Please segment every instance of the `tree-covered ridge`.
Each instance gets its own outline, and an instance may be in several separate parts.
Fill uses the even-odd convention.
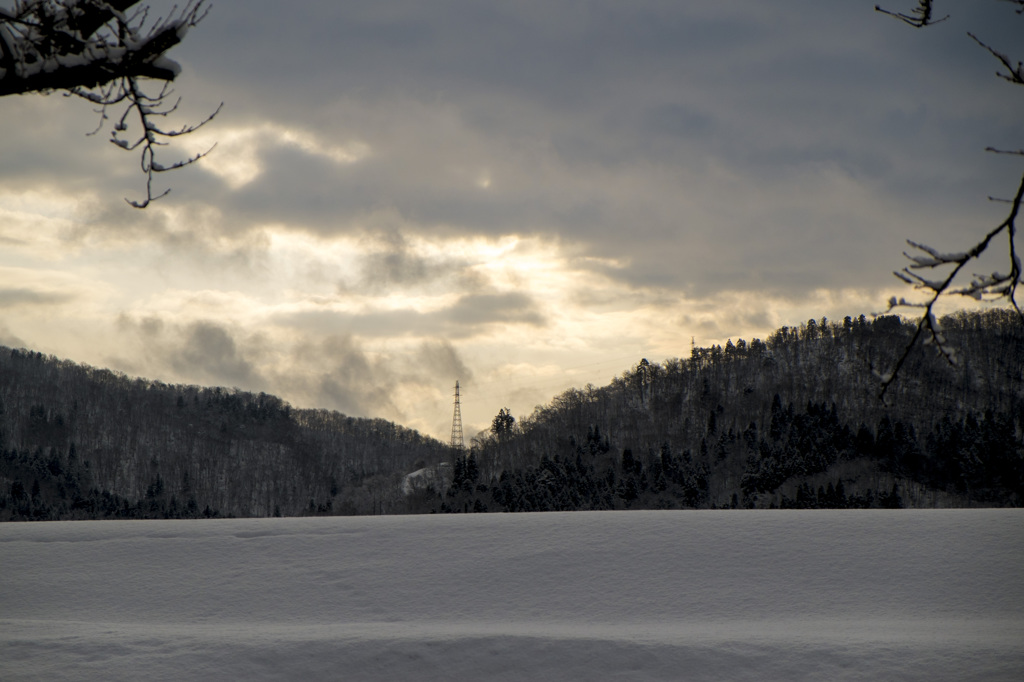
[[[352,418],[329,410],[296,410],[275,396],[228,389],[163,384],[77,364],[29,351],[0,348],[0,519],[107,518],[298,515],[308,513],[376,513],[402,511],[406,502],[398,489],[402,474],[418,466],[437,463],[447,455],[444,444],[385,420]]]
[[[905,373],[880,401],[878,376],[914,331],[912,325],[895,317],[810,321],[796,328],[783,327],[766,339],[691,350],[690,357],[656,364],[643,360],[608,386],[569,390],[519,423],[477,439],[471,466],[455,467],[455,481],[437,505],[443,511],[645,508],[946,506],[951,505],[1018,505],[1024,502],[1024,330],[1011,312],[996,310],[980,313],[959,313],[942,320],[948,343],[957,347],[960,363],[954,367],[936,353],[916,352],[908,361]],[[476,478],[458,475],[460,471],[477,471]]]
[[[956,346],[961,363],[953,367],[935,352],[916,352],[881,402],[878,378],[914,329],[898,318],[815,320],[758,339],[690,350],[690,357],[655,363],[643,360],[606,386],[568,390],[520,421],[501,408],[488,432],[475,439],[471,450],[454,456],[446,445],[384,420],[355,418],[323,410],[295,410],[275,396],[218,388],[168,385],[80,365],[28,351],[0,348],[0,519],[196,517],[392,513],[436,511],[516,511],[647,508],[960,506],[1022,504],[1024,493],[1024,329],[1009,312],[959,313],[943,320],[948,343]]]

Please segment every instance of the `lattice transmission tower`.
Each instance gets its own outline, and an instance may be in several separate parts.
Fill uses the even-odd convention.
[[[458,450],[464,450],[463,430],[460,403],[460,393],[459,382],[456,380],[454,398],[454,410],[451,434],[451,448]]]

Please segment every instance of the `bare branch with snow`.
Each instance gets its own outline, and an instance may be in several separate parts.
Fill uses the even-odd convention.
[[[914,288],[929,292],[925,302],[910,302],[903,298],[890,298],[887,312],[904,307],[923,309],[914,334],[895,364],[893,370],[881,376],[881,398],[895,380],[916,343],[921,339],[924,345],[932,345],[951,363],[956,363],[956,354],[938,330],[933,309],[940,296],[947,295],[965,296],[979,301],[1004,299],[1012,306],[1024,324],[1024,312],[1016,299],[1017,287],[1023,282],[1021,262],[1016,247],[1016,222],[1024,193],[1024,176],[1013,199],[988,199],[1011,204],[1010,212],[1005,220],[987,233],[984,238],[966,252],[941,252],[926,245],[908,240],[908,244],[917,252],[903,253],[912,262],[894,275]],[[995,238],[1004,233],[1008,244],[1009,272],[994,272],[988,275],[975,274],[968,284],[954,288],[954,282],[968,263],[977,260]],[[895,13],[876,6],[875,10],[899,19],[917,28],[922,28],[945,20],[949,15],[937,20],[933,19],[933,0],[918,0],[918,6],[908,14]],[[1009,57],[984,42],[971,32],[968,36],[1000,62],[1007,72],[996,71],[998,77],[1015,84],[1024,84],[1024,63],[1018,61],[1015,66]],[[986,151],[1002,154],[1024,155],[1024,150],[1007,150],[988,147]],[[1003,0],[1019,6],[1015,13],[1024,15],[1024,0]],[[931,270],[941,274],[938,278],[927,278],[916,271]]]
[[[941,295],[962,295],[978,300],[991,300],[1006,299],[1024,324],[1024,312],[1016,298],[1018,284],[1024,283],[1021,260],[1016,249],[1016,222],[1024,196],[1024,176],[1022,178],[1015,196],[1011,201],[1011,210],[1006,219],[994,228],[967,252],[957,253],[942,253],[928,246],[908,240],[908,244],[925,253],[928,257],[905,254],[914,263],[893,274],[917,289],[926,289],[931,292],[926,302],[912,302],[902,298],[890,297],[887,312],[903,307],[922,308],[923,312],[913,336],[898,359],[893,370],[887,374],[881,384],[882,397],[895,379],[917,341],[922,338],[925,345],[932,345],[952,364],[956,364],[956,352],[939,332],[933,308]],[[993,272],[990,276],[975,274],[969,285],[957,289],[951,288],[955,279],[969,262],[976,260],[986,251],[991,241],[1003,233],[1007,235],[1010,270],[1006,273]],[[933,280],[917,275],[912,269],[936,269],[952,265],[945,277]]]
[[[166,86],[180,74],[180,66],[165,55],[209,12],[204,0],[191,0],[181,9],[174,8],[168,16],[148,23],[149,6],[137,7],[139,0],[17,0],[11,9],[0,9],[0,96],[61,90],[99,106],[100,122],[94,134],[109,120],[107,112],[111,106],[126,106],[113,127],[111,142],[125,151],[140,151],[142,171],[147,175],[146,196],[140,201],[127,200],[130,205],[140,208],[169,193],[152,194],[153,173],[184,167],[203,157],[208,151],[167,165],[156,160],[156,148],[168,144],[163,140],[192,132],[216,117],[220,107],[199,123],[174,130],[155,125],[154,120],[168,116],[177,109],[177,102],[168,106],[165,101],[173,92]],[[137,118],[142,129],[139,138],[131,142],[121,136],[129,129],[128,118]],[[158,93],[149,95],[143,85],[147,80],[164,82]]]

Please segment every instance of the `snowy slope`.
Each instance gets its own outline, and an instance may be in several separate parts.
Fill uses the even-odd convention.
[[[912,679],[929,680],[1024,680],[1024,512],[1016,510],[894,511],[652,512],[8,524],[0,525],[0,680],[178,679],[515,680]]]

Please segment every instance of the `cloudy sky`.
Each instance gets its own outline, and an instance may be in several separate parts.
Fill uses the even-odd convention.
[[[350,415],[384,417],[447,439],[451,424],[453,383],[461,380],[466,436],[486,427],[501,406],[523,416],[568,386],[601,385],[640,360],[687,356],[691,346],[765,336],[780,325],[880,311],[891,294],[908,295],[890,273],[902,265],[906,237],[956,251],[1005,217],[1005,206],[986,201],[987,195],[1012,196],[1020,177],[1020,159],[984,153],[989,144],[1016,149],[1024,143],[1023,91],[995,78],[996,61],[966,36],[968,30],[1007,52],[1019,46],[1024,19],[996,0],[938,0],[950,20],[921,32],[874,12],[874,0],[826,3],[819,0],[603,1],[217,0],[207,18],[170,55],[184,67],[175,87],[184,100],[174,126],[197,121],[224,102],[218,118],[168,151],[167,160],[218,144],[203,162],[157,180],[172,193],[142,212],[125,204],[145,187],[136,159],[90,133],[99,121],[88,103],[54,94],[2,98],[0,111],[0,342],[165,381],[230,386],[279,394],[296,406],[338,409]],[[910,11],[912,0],[893,0],[893,9]]]

